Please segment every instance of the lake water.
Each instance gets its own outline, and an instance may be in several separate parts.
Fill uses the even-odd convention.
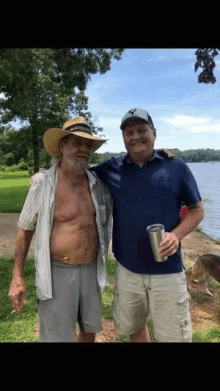
[[[186,163],[192,172],[196,180],[202,199],[209,199],[203,203],[205,214],[204,218],[199,225],[205,233],[211,236],[215,239],[220,239],[220,162],[208,162],[204,163]]]

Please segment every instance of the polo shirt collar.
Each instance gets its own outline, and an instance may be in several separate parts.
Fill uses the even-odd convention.
[[[150,161],[154,160],[155,158],[158,159],[156,158],[160,159],[163,159],[163,157],[159,155],[155,149],[153,151],[153,156],[151,160]],[[130,158],[128,154],[125,156],[124,162],[130,164],[134,164]]]

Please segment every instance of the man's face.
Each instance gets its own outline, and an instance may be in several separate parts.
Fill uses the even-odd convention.
[[[156,137],[156,131],[151,129],[149,125],[145,122],[131,121],[125,127],[123,131],[123,137],[126,149],[128,153],[132,160],[143,160],[151,157],[153,150]]]
[[[63,155],[63,161],[64,159],[70,168],[74,168],[78,170],[82,170],[86,165],[88,159],[93,151],[94,143],[93,141],[88,139],[73,135],[69,135],[67,139],[61,143],[60,149]]]

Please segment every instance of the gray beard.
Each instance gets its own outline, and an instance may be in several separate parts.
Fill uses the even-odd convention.
[[[69,166],[72,168],[76,169],[78,171],[83,171],[86,165],[87,164],[82,162],[82,163],[76,161],[76,159],[72,159],[66,158],[66,160]]]

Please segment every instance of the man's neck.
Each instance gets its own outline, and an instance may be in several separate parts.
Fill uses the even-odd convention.
[[[71,185],[84,182],[86,177],[86,174],[85,169],[79,170],[78,170],[75,168],[62,165],[62,161],[59,167],[59,177],[67,183],[71,184]]]
[[[132,156],[129,155],[130,160],[134,163],[140,166],[141,167],[146,163],[144,162],[151,161],[153,158],[153,150],[152,153],[148,156],[147,157],[135,156],[134,155]]]

